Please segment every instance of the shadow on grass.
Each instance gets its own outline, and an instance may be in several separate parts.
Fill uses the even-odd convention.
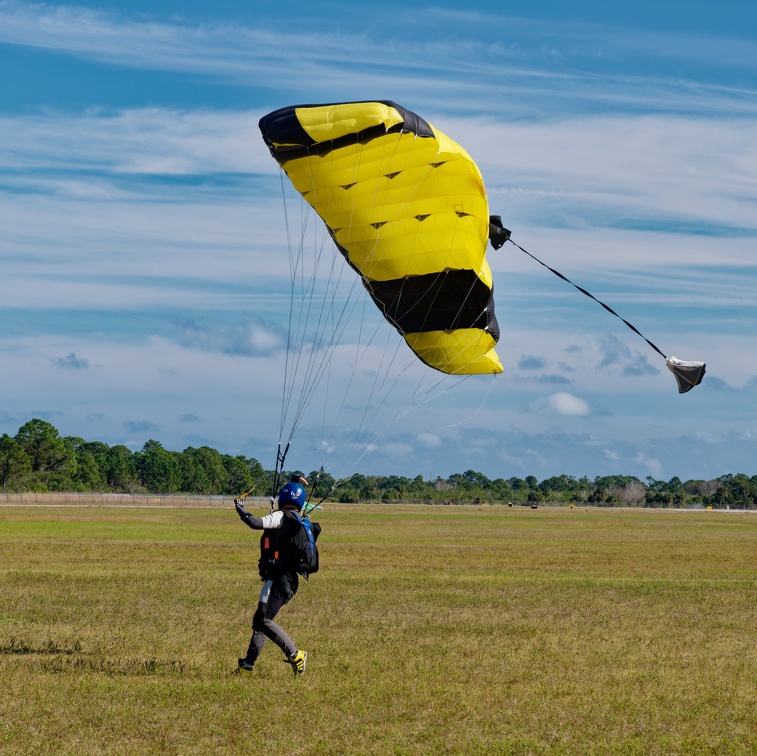
[[[69,655],[82,653],[82,645],[77,641],[71,646],[62,646],[53,640],[48,640],[38,646],[33,645],[23,640],[13,638],[5,645],[0,645],[0,654],[17,655],[25,655],[29,654],[44,655]]]
[[[82,647],[81,643],[77,641],[72,645],[63,646],[51,640],[35,645],[23,640],[12,638],[6,645],[0,645],[0,654],[11,655],[35,655],[50,658],[42,658],[41,665],[43,671],[51,673],[91,672],[115,676],[142,676],[186,673],[191,667],[181,660],[165,660],[154,658],[135,658],[115,659],[87,656]]]
[[[58,656],[42,661],[42,668],[45,672],[57,674],[62,673],[97,673],[112,676],[143,676],[184,674],[191,668],[184,662],[180,660],[164,660],[153,658],[146,659],[132,658],[121,659],[99,658],[76,656],[70,657]]]

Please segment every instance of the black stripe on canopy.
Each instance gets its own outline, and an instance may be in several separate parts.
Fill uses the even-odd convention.
[[[428,274],[387,281],[363,281],[374,301],[391,323],[403,334],[408,334],[433,331],[450,331],[460,329],[479,329],[488,331],[496,341],[499,337],[499,328],[494,312],[492,291],[472,270],[455,270]]]
[[[395,108],[404,120],[388,129],[382,124],[349,134],[334,140],[318,143],[309,135],[301,125],[296,114],[297,109],[312,107],[328,107],[328,105],[300,105],[284,107],[260,118],[259,125],[262,135],[274,158],[281,164],[291,160],[310,155],[324,155],[341,147],[358,143],[365,143],[393,132],[408,132],[420,137],[434,137],[435,135],[430,125],[418,115],[389,100],[373,101]],[[350,103],[331,103],[336,106]]]

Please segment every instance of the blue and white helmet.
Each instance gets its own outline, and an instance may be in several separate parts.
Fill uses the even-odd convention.
[[[295,505],[299,512],[305,504],[307,496],[304,488],[299,483],[289,482],[282,487],[278,496],[278,504],[280,509],[282,504],[291,503]]]

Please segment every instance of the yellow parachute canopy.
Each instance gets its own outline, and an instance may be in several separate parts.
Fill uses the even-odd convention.
[[[292,183],[323,220],[341,253],[359,274],[372,299],[420,359],[433,368],[449,374],[495,374],[503,369],[494,349],[499,337],[492,293],[492,274],[485,257],[490,225],[486,193],[480,171],[464,149],[419,116],[390,101],[288,106],[264,116],[259,122],[263,138]]]

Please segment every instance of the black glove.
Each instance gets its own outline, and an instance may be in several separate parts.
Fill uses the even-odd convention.
[[[237,513],[242,521],[251,528],[257,530],[263,530],[263,523],[262,518],[259,518],[247,512],[244,506],[244,500],[240,497],[234,501]]]

